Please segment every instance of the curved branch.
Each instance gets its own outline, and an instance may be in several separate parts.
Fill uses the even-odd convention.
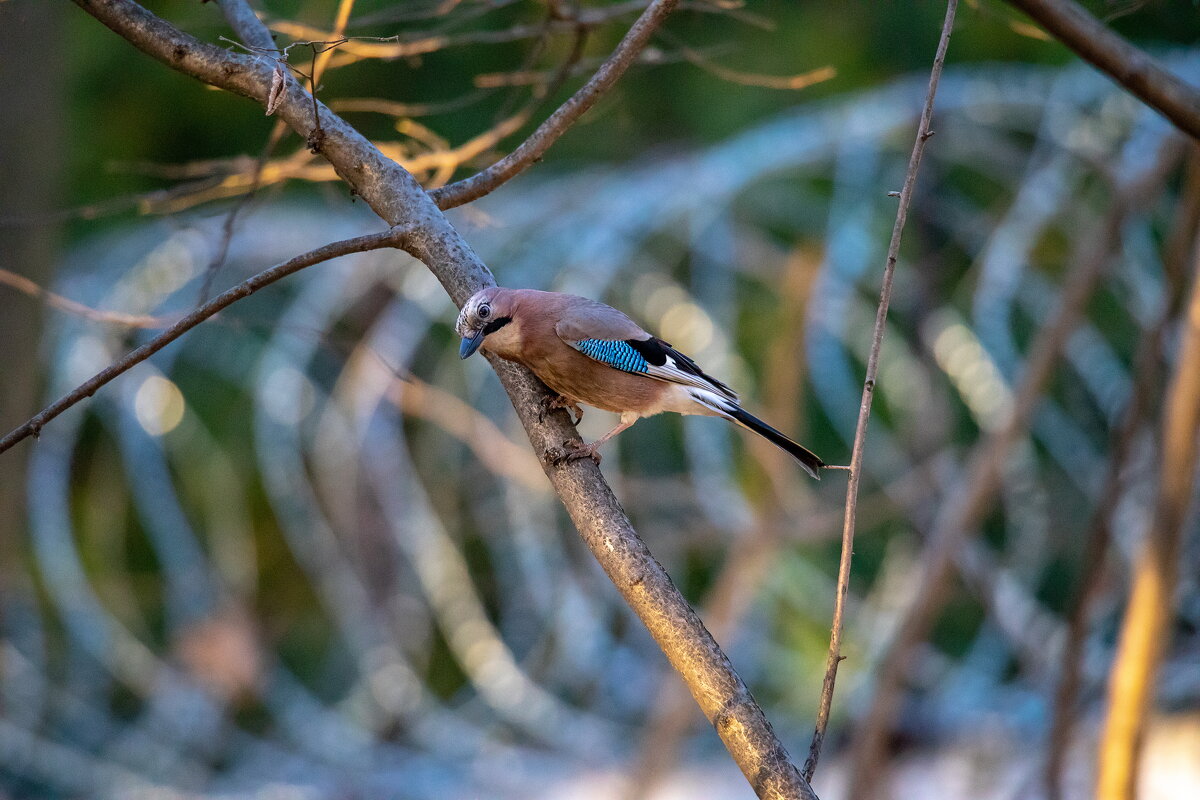
[[[556,412],[539,421],[537,409],[549,391],[527,370],[507,362],[492,361],[550,481],[588,547],[677,670],[759,798],[815,800],[816,796],[794,765],[754,699],[706,628],[640,539],[595,464],[586,459],[563,466],[551,466],[545,458],[548,451],[577,436],[565,412]],[[495,284],[491,273],[407,170],[384,156],[373,144],[312,97],[289,76],[276,114],[307,138],[318,114],[323,135],[318,148],[342,178],[386,221],[405,230],[405,249],[425,263],[459,306],[478,289]],[[131,0],[73,0],[77,4],[139,49],[173,68],[211,84],[266,103],[273,70],[273,59],[237,54],[201,42],[171,26]],[[234,13],[248,39],[261,38],[243,0],[220,0],[227,15]],[[648,36],[661,17],[644,15],[624,42]],[[656,0],[650,9],[663,16],[678,0]]]
[[[654,0],[629,30],[615,50],[588,82],[550,116],[516,149],[496,163],[473,176],[430,192],[435,203],[443,210],[453,208],[483,197],[539,160],[561,135],[583,115],[627,70],[644,48],[655,31],[678,4],[679,0]]]
[[[1071,0],[1007,0],[1010,4],[1021,10],[1037,22],[1064,45],[1105,73],[1143,102],[1161,113],[1182,131],[1200,140],[1200,90],[1188,84],[1162,66],[1153,57],[1124,39]]]
[[[388,247],[402,247],[406,232],[399,228],[331,243],[298,256],[257,274],[197,308],[173,324],[163,332],[104,369],[76,388],[0,439],[0,454],[26,438],[37,437],[45,424],[84,399],[91,396],[100,388],[230,305],[281,279],[312,265],[345,255]]]

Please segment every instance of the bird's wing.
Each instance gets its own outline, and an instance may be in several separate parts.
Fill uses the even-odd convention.
[[[576,341],[592,339],[618,341],[647,339],[650,335],[625,314],[612,307],[596,301],[571,295],[564,295],[565,302],[559,310],[555,328],[558,335],[566,341]]]
[[[618,370],[659,380],[710,390],[736,402],[738,396],[727,385],[703,372],[692,359],[676,350],[667,342],[651,336],[620,311],[596,302],[580,298],[581,302],[573,304],[564,309],[554,330],[564,342],[590,358]]]

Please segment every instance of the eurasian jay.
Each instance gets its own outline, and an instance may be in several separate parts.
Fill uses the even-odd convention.
[[[736,393],[722,382],[706,374],[692,359],[673,348],[670,344],[649,334],[623,313],[605,304],[570,294],[491,287],[475,293],[462,308],[454,328],[461,337],[460,357],[466,359],[481,347],[502,358],[525,365],[557,395],[547,406],[574,410],[577,422],[583,415],[578,402],[621,414],[620,424],[590,445],[567,442],[566,461],[589,457],[599,464],[598,447],[640,419],[663,412],[724,417],[758,434],[792,455],[814,479],[825,464],[814,454],[739,406]]]

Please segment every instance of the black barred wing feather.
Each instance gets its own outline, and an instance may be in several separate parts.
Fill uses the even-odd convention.
[[[692,359],[676,350],[668,342],[653,337],[643,340],[611,340],[590,338],[573,341],[567,340],[568,344],[590,358],[622,371],[642,375],[659,380],[713,391],[735,402],[738,396],[726,384],[704,373]]]
[[[590,338],[567,343],[589,357],[616,369],[636,374],[647,374],[650,366],[642,354],[627,341],[616,341]]]

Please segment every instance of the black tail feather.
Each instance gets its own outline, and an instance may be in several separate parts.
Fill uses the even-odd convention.
[[[825,466],[823,461],[814,454],[779,431],[738,406],[731,404],[733,408],[726,408],[725,411],[734,422],[760,435],[793,456],[808,473],[815,479],[820,480],[820,469]]]

